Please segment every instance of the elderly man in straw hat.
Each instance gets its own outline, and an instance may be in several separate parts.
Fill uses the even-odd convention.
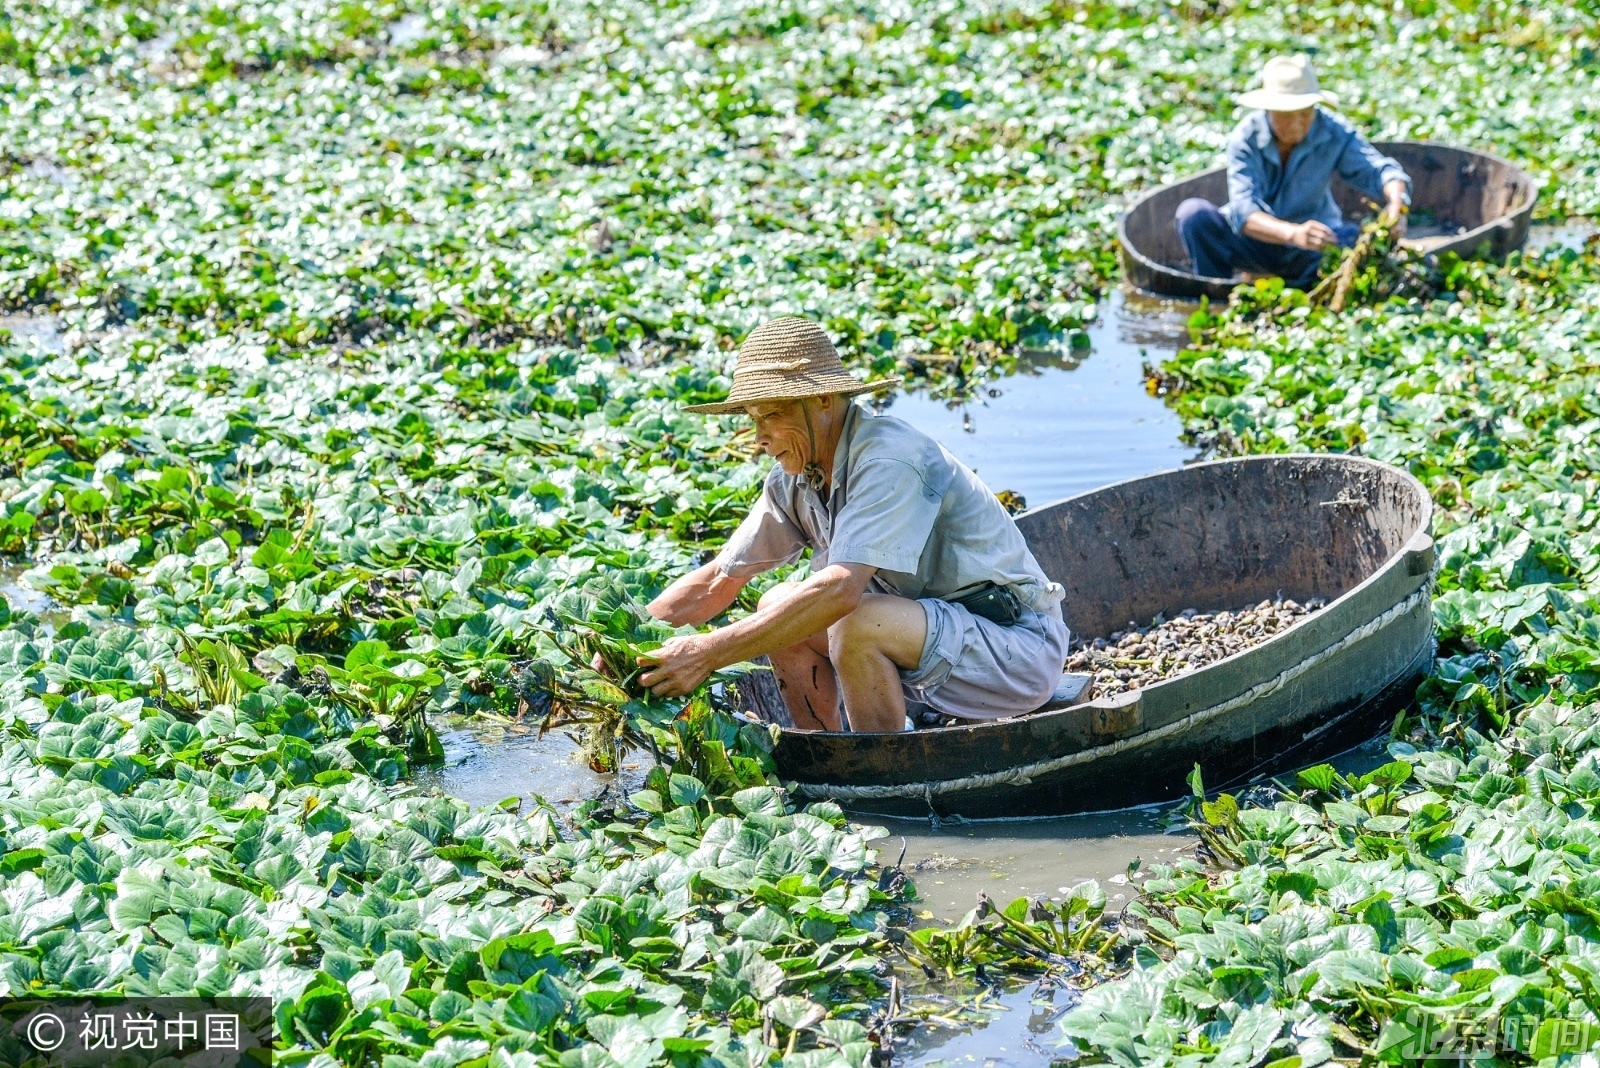
[[[678,625],[702,625],[726,610],[749,579],[812,552],[808,579],[777,585],[762,596],[756,613],[715,631],[672,639],[657,650],[640,682],[662,697],[688,694],[717,668],[766,653],[797,727],[809,729],[888,732],[904,730],[906,696],[961,718],[992,719],[1031,711],[1047,701],[1060,679],[1069,638],[1058,608],[1064,591],[1045,576],[1009,515],[985,485],[935,441],[898,419],[874,414],[850,398],[900,381],[862,384],[847,373],[827,335],[813,322],[788,316],[761,325],[742,342],[727,401],[689,407],[694,412],[749,414],[761,449],[777,461],[754,508],[713,561],[677,580],[649,606],[653,615]]]
[[[1281,276],[1290,285],[1304,287],[1314,283],[1325,246],[1354,244],[1360,228],[1345,221],[1328,188],[1335,173],[1376,202],[1380,199],[1402,233],[1411,181],[1396,161],[1381,154],[1345,119],[1321,105],[1337,103],[1333,94],[1321,91],[1308,56],[1277,56],[1266,63],[1260,88],[1240,95],[1238,103],[1253,109],[1230,134],[1226,148],[1228,202],[1222,209],[1201,198],[1187,199],[1177,209],[1176,224],[1197,275],[1230,278],[1237,272]]]

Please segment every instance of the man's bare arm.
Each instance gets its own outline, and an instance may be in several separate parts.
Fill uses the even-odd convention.
[[[659,696],[681,696],[692,692],[715,669],[788,647],[825,630],[857,608],[876,569],[866,565],[850,563],[830,565],[800,584],[790,596],[718,631],[671,639],[644,661],[649,666],[639,681]]]
[[[829,565],[798,585],[790,596],[739,621],[705,636],[719,667],[790,646],[825,630],[857,608],[876,568],[855,563]]]
[[[1243,235],[1266,243],[1284,245],[1315,251],[1336,242],[1337,238],[1332,229],[1315,219],[1298,224],[1288,222],[1263,211],[1257,211],[1248,216],[1242,228]]]
[[[648,605],[648,611],[657,618],[676,626],[692,625],[699,626],[711,620],[731,606],[749,579],[731,577],[721,571],[717,563],[713,561],[679,578]]]

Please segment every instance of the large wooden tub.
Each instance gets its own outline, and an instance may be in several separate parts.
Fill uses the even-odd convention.
[[[1375,142],[1375,147],[1398,161],[1413,181],[1413,212],[1426,212],[1433,220],[1410,227],[1404,244],[1428,253],[1454,252],[1463,258],[1499,258],[1526,243],[1537,187],[1530,175],[1507,161],[1487,153],[1422,142]],[[1237,281],[1200,276],[1190,272],[1190,262],[1176,228],[1175,212],[1184,199],[1200,197],[1222,206],[1227,200],[1225,168],[1218,167],[1154,190],[1137,200],[1118,221],[1118,240],[1125,276],[1136,287],[1156,294],[1191,299],[1226,299]],[[1331,190],[1348,220],[1371,215],[1358,192],[1336,177]]]
[[[1421,484],[1405,472],[1373,461],[1345,456],[1295,455],[1216,461],[1128,481],[1028,511],[1017,521],[1044,570],[1067,589],[1064,617],[1076,636],[1099,636],[1166,611],[1236,609],[1278,596],[1328,599],[1329,605],[1254,648],[1132,693],[1001,721],[892,734],[780,731],[774,754],[780,774],[804,800],[831,799],[870,814],[980,818],[1038,816],[1112,809],[1179,798],[1193,764],[1201,764],[1208,784],[1218,785],[1309,762],[1370,737],[1412,694],[1432,661],[1430,500]]]

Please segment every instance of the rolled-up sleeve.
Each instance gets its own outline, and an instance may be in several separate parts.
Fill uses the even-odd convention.
[[[893,572],[915,573],[932,531],[942,503],[942,494],[926,483],[916,466],[897,459],[878,457],[862,463],[851,471],[848,498],[835,519],[833,541],[828,550],[829,563],[858,563]]]
[[[1253,149],[1246,138],[1236,134],[1230,138],[1226,148],[1227,187],[1229,200],[1222,213],[1236,233],[1242,232],[1246,220],[1256,212],[1271,213],[1264,200],[1262,192],[1265,187],[1265,175],[1260,162],[1259,153]]]
[[[734,578],[748,579],[798,559],[808,544],[801,530],[776,503],[770,478],[756,503],[717,556],[717,566],[722,573]]]
[[[1411,188],[1411,179],[1396,160],[1381,153],[1364,137],[1353,131],[1345,144],[1336,165],[1339,175],[1348,183],[1374,199],[1384,196],[1384,188],[1390,181],[1398,179],[1406,183],[1408,194]]]

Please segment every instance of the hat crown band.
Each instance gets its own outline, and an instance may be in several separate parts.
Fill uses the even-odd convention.
[[[868,384],[849,375],[832,343],[819,324],[799,317],[784,317],[761,324],[741,343],[727,400],[713,404],[688,406],[691,412],[728,412],[751,402],[769,400],[793,400],[830,394],[851,395],[878,390],[899,383],[898,377]]]

